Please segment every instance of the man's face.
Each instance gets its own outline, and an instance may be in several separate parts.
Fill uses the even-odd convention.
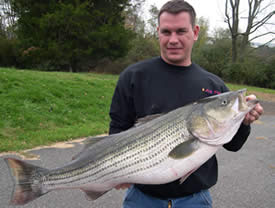
[[[158,33],[161,52],[161,56],[167,63],[175,65],[185,66],[189,66],[191,63],[191,56],[192,48],[194,43],[198,38],[199,26],[192,27],[190,19],[190,15],[186,12],[182,12],[177,14],[173,14],[166,12],[161,14],[159,21]]]

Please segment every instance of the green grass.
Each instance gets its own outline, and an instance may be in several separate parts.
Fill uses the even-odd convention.
[[[118,76],[87,73],[83,74],[79,74],[56,72],[39,72],[35,71],[0,68],[0,152],[9,151],[16,151],[33,147],[76,138],[105,133],[108,131],[109,117],[108,113],[111,100]]]
[[[46,145],[60,141],[65,141],[76,138],[90,136],[108,132],[109,118],[109,107],[118,76],[89,73],[77,74],[73,73],[51,72],[44,72],[25,70],[20,70],[4,68],[0,68],[0,152],[13,151],[17,151],[42,145]],[[248,93],[259,92],[269,93],[275,96],[275,90],[265,89],[239,85],[227,84],[232,91],[243,88],[248,88]]]
[[[227,85],[230,89],[231,90],[236,90],[246,88],[247,90],[247,94],[255,93],[259,92],[260,93],[275,94],[275,90],[271,89],[263,88],[256,87],[244,85],[240,85],[227,83]]]

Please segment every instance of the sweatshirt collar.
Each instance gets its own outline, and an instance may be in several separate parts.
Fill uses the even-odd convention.
[[[194,64],[192,63],[188,66],[182,66],[170,64],[164,61],[160,55],[159,57],[162,63],[166,65],[168,67],[170,68],[168,69],[181,70],[186,70],[191,69]]]

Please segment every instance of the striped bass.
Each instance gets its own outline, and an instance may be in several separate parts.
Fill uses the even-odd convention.
[[[171,182],[181,178],[180,182],[182,182],[192,173],[211,157],[215,154],[219,147],[231,140],[239,128],[245,116],[256,104],[258,100],[246,101],[245,95],[246,89],[243,90],[228,92],[202,99],[194,103],[181,107],[163,115],[158,115],[148,116],[140,120],[138,124],[130,129],[120,133],[103,137],[88,139],[84,148],[71,162],[62,167],[51,170],[41,168],[17,159],[9,157],[4,159],[8,165],[15,180],[15,186],[12,198],[10,203],[16,205],[23,205],[53,190],[68,189],[80,189],[85,192],[88,197],[92,199],[96,199],[108,191],[117,186],[124,183],[143,184],[163,184]]]

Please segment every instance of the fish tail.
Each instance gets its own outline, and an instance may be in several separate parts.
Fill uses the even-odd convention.
[[[14,187],[12,199],[11,198],[10,204],[15,205],[23,205],[39,197],[48,192],[49,191],[44,191],[42,188],[42,181],[41,183],[42,175],[46,172],[48,172],[48,170],[27,163],[17,159],[11,158],[6,158],[4,159],[8,166],[10,170],[11,175],[13,175],[14,181]]]

